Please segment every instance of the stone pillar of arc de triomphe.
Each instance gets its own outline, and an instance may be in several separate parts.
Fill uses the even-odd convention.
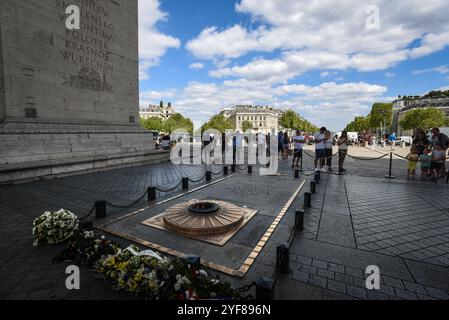
[[[168,159],[167,154],[156,152],[152,133],[139,126],[138,39],[138,0],[0,0],[0,183],[81,172]],[[66,8],[70,5],[77,5],[80,9],[80,30],[70,30],[66,28]]]

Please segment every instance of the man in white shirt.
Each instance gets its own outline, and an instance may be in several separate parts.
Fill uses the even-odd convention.
[[[293,137],[294,149],[292,168],[297,167],[299,167],[299,161],[302,157],[303,147],[304,141],[305,143],[305,138],[299,130],[296,130],[295,136]]]
[[[315,171],[325,171],[323,167],[324,167],[325,159],[326,156],[325,151],[325,138],[324,133],[328,130],[324,127],[322,127],[319,131],[319,133],[314,134],[315,148]]]

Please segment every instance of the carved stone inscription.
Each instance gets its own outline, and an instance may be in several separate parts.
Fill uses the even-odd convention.
[[[114,42],[114,33],[117,29],[116,25],[110,21],[111,15],[110,11],[101,5],[100,1],[88,0],[55,0],[56,6],[58,10],[58,17],[64,30],[64,48],[60,51],[63,62],[76,64],[79,68],[78,74],[64,75],[63,85],[66,86],[96,91],[113,92],[113,87],[107,80],[108,76],[114,71],[114,66],[111,60],[110,44]],[[65,28],[66,7],[74,4],[80,7],[80,30],[70,30]]]

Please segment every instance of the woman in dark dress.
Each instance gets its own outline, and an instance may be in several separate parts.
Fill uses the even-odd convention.
[[[429,147],[430,144],[427,138],[425,133],[423,131],[419,131],[417,134],[415,139],[413,140],[412,145],[413,146],[415,147],[418,155],[422,155],[425,149]]]

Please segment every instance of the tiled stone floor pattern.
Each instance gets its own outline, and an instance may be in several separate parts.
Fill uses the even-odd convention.
[[[449,204],[447,200],[448,188],[440,184],[424,183],[413,181],[406,183],[394,183],[384,182],[372,183],[362,181],[356,178],[351,178],[346,184],[347,194],[352,217],[357,248],[434,264],[445,266],[449,266]]]
[[[449,299],[449,293],[445,290],[419,284],[418,283],[387,276],[381,276],[380,290],[368,290],[365,285],[366,277],[365,270],[346,265],[338,264],[318,259],[313,259],[309,257],[292,254],[290,258],[290,264],[291,272],[287,277],[319,288],[345,295],[357,299],[390,300],[395,299],[420,300]]]

